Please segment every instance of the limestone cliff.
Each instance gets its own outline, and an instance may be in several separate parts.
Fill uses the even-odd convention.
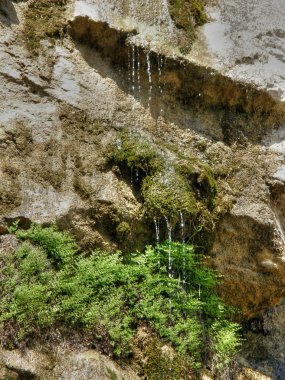
[[[167,232],[164,216],[150,209],[151,200],[140,193],[144,172],[139,166],[132,172],[125,157],[118,159],[115,152],[125,143],[142,142],[167,164],[166,173],[176,170],[191,184],[197,212],[192,213],[185,207],[186,234],[189,239],[202,223],[204,235],[200,237],[209,256],[209,262],[225,276],[219,292],[226,300],[241,310],[240,320],[245,321],[249,344],[246,366],[260,368],[260,375],[241,375],[245,378],[263,379],[262,373],[270,379],[285,378],[283,355],[274,356],[273,350],[282,351],[282,344],[276,348],[272,343],[281,333],[283,305],[276,307],[284,298],[285,270],[285,188],[284,131],[285,115],[284,92],[284,10],[279,1],[215,1],[205,9],[209,16],[205,25],[192,25],[191,32],[180,27],[171,16],[168,1],[115,0],[111,1],[81,0],[27,1],[2,0],[0,4],[0,152],[0,233],[5,237],[12,222],[18,219],[24,228],[32,223],[55,224],[72,232],[81,246],[88,251],[97,246],[109,250],[136,250],[156,241],[154,217],[160,226],[160,240],[166,238]],[[28,370],[30,378],[47,378],[43,373],[53,367],[53,379],[121,379],[136,379],[136,375],[119,369],[107,359],[102,359],[95,353],[62,353],[64,348],[58,348],[58,357],[38,359],[34,365],[33,351],[0,353],[7,372],[0,376],[24,379]],[[274,307],[273,332],[263,338],[265,328],[255,329],[253,321],[260,323]],[[178,208],[169,218],[174,236],[181,236]],[[268,361],[268,366],[261,365],[257,355],[260,345],[267,348],[261,359]],[[185,173],[185,161],[192,163],[190,178]],[[100,363],[100,368],[93,364],[86,369],[89,358],[92,363]],[[61,355],[66,356],[70,366],[63,362]]]

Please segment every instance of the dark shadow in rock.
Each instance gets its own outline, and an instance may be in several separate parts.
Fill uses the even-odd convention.
[[[8,26],[9,26],[12,24],[19,24],[19,20],[14,6],[11,0],[1,0],[0,5],[0,23],[2,23]]]

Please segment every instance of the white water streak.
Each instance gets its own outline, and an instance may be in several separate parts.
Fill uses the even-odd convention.
[[[138,47],[137,52],[137,75],[138,89],[138,93],[140,98],[141,89],[140,72],[140,65],[141,67],[140,60],[140,52]]]
[[[182,212],[180,210],[180,220],[181,234],[182,252],[183,257],[182,262],[182,267],[183,265],[182,271],[183,269],[182,282],[183,286],[185,286],[186,280],[186,269],[185,252],[185,222],[184,217]]]
[[[149,85],[149,93],[148,106],[149,108],[151,103],[152,97],[152,76],[151,67],[150,54],[149,51],[146,55],[147,61],[147,69]]]
[[[163,87],[162,80],[163,62],[163,57],[159,55],[158,56],[158,68],[159,80],[159,84],[160,102],[160,111],[161,115],[163,111],[162,101],[163,97]]]
[[[135,45],[132,45],[132,91],[134,95],[135,89]]]
[[[167,217],[165,216],[164,216],[166,223],[168,234],[168,241],[169,245],[168,254],[168,273],[170,278],[172,278],[172,253],[171,249],[172,237],[172,231],[171,226]]]

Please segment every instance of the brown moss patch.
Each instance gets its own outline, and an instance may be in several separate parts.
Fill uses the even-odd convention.
[[[195,26],[202,25],[207,22],[208,18],[204,9],[205,1],[195,0],[170,0],[169,5],[170,14],[178,28],[181,28],[187,31],[192,31]]]
[[[185,362],[171,347],[167,345],[146,327],[142,327],[138,331],[132,342],[133,358],[132,364],[142,379],[155,380],[192,380],[196,379],[193,369],[188,365]]]
[[[5,172],[0,170],[0,213],[3,214],[7,213],[11,211],[15,208],[21,205],[21,191],[20,186],[18,180],[14,177],[9,175]]]
[[[26,45],[29,51],[36,54],[39,48],[41,40],[48,39],[52,42],[55,39],[62,38],[65,32],[66,23],[65,12],[68,0],[32,0],[28,5],[25,15],[25,20],[23,32]]]
[[[170,15],[174,22],[177,28],[184,30],[186,32],[185,35],[180,37],[179,46],[180,44],[180,52],[183,54],[188,54],[190,50],[192,44],[196,36],[195,27],[203,24],[207,22],[208,18],[204,8],[205,2],[204,0],[169,0],[169,11]]]

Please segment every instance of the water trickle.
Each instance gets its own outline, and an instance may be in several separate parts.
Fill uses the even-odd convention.
[[[185,222],[184,217],[182,212],[180,210],[180,219],[181,235],[181,240],[182,244],[185,244]]]
[[[140,60],[140,52],[138,48],[137,51],[137,76],[138,90],[138,94],[140,98],[141,89],[140,72],[140,65],[141,67]]]
[[[164,216],[166,223],[168,234],[168,241],[169,245],[168,254],[168,273],[170,278],[172,278],[172,253],[171,249],[172,237],[172,229],[168,219],[166,216]]]
[[[159,55],[158,56],[158,74],[159,80],[158,87],[159,85],[160,102],[160,112],[162,115],[163,109],[162,105],[163,93],[162,74],[163,68],[163,57]]]
[[[132,44],[132,58],[131,56],[132,62],[131,64],[132,68],[132,92],[134,95],[135,89],[135,46],[136,45]]]
[[[136,169],[136,182],[139,182],[139,171],[140,170]]]
[[[131,90],[131,80],[132,82],[131,73],[131,69],[132,71],[131,67],[132,63],[131,62],[131,48],[129,44],[128,47],[128,69],[127,67],[128,75],[128,91],[130,94]]]
[[[186,283],[186,271],[185,252],[185,222],[184,217],[182,211],[180,211],[180,220],[181,234],[182,252],[183,257],[182,260],[182,269],[183,271],[182,276],[182,286],[184,287]]]
[[[155,229],[156,237],[156,243],[159,244],[160,238],[160,230],[159,223],[159,219],[154,218]]]
[[[148,106],[149,108],[151,103],[152,97],[152,76],[151,67],[150,54],[149,51],[146,55],[147,61],[147,69],[149,85],[149,93]]]
[[[158,246],[160,239],[160,234],[159,219],[154,218],[155,231],[156,237],[156,243]],[[158,249],[158,265],[160,268],[160,253]]]
[[[134,185],[133,187],[134,184],[133,175],[133,168],[131,168],[131,187],[133,190]]]

